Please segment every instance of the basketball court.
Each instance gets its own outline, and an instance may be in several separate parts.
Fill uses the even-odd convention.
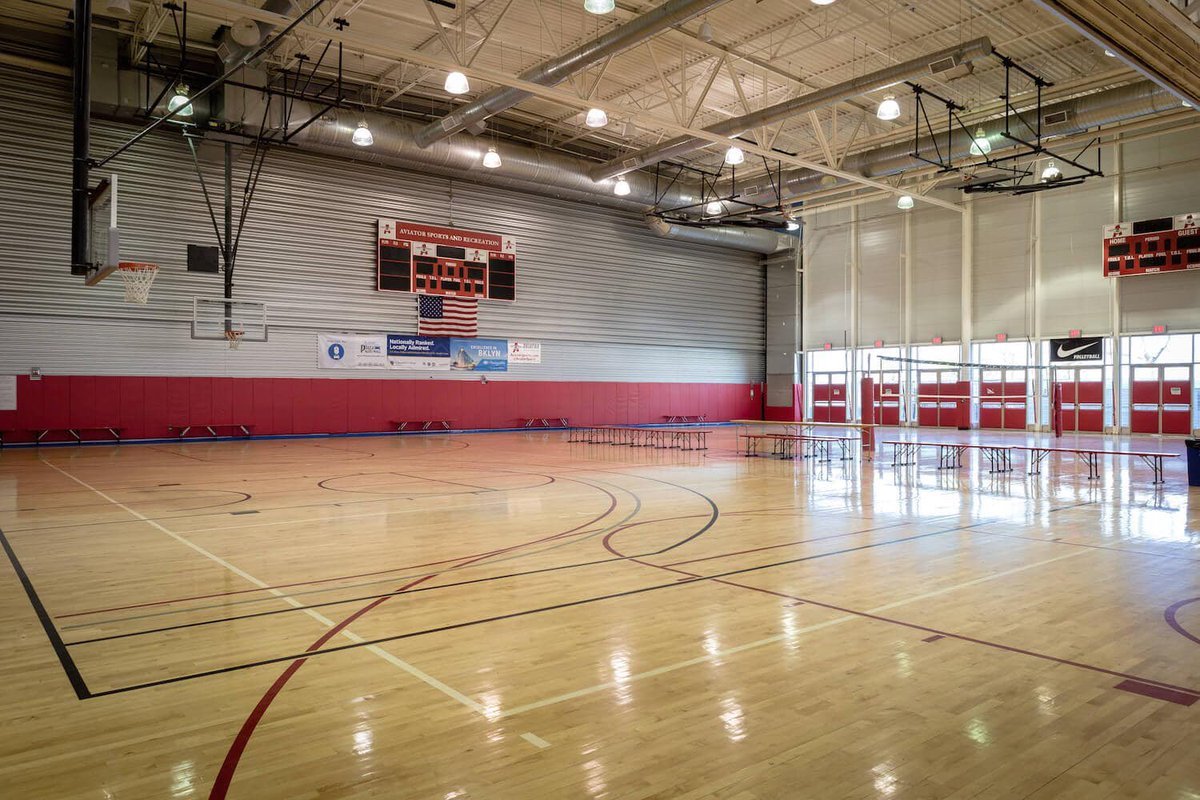
[[[1194,2],[762,0],[384,2],[0,0],[0,119],[23,121],[0,136],[0,798],[762,799],[975,798],[1194,800],[1200,796],[1200,442],[1200,10]]]

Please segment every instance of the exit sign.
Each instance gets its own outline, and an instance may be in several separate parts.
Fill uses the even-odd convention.
[[[1165,334],[1167,331],[1167,325],[1154,325],[1152,328],[1152,334]]]
[[[878,339],[874,341],[874,347],[877,348],[882,348],[884,344],[883,340],[879,339]]]
[[[932,344],[939,345],[943,343],[943,337],[939,336],[935,336],[932,340]]]
[[[1069,331],[1069,338],[1077,338],[1081,337],[1082,333],[1081,329],[1073,329]]]
[[[1008,338],[1007,333],[998,333],[995,338],[997,342],[1007,342]]]
[[[830,342],[825,342],[823,346],[824,350],[829,351],[827,350],[832,350],[832,343]]]

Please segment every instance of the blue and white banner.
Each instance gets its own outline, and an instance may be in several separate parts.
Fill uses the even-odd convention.
[[[508,340],[479,339],[475,338],[468,339],[450,338],[451,369],[458,371],[491,372],[507,372],[508,362]]]
[[[318,367],[323,368],[358,369],[384,369],[387,365],[385,350],[387,341],[383,335],[318,334]]]
[[[451,340],[444,337],[436,337],[387,334],[387,362],[390,369],[426,371],[442,371],[451,369]]]

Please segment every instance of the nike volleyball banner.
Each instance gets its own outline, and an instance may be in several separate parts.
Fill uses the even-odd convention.
[[[1082,337],[1078,338],[1058,338],[1050,340],[1050,359],[1052,363],[1098,362],[1103,363],[1104,357],[1104,341],[1102,337]]]

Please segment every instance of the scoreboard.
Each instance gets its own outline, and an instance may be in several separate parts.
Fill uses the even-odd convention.
[[[1131,223],[1121,223],[1104,227],[1105,276],[1120,277],[1184,270],[1200,270],[1200,212]]]
[[[378,221],[377,290],[510,301],[515,300],[515,270],[516,242],[510,237],[491,233],[429,226],[381,217]]]

